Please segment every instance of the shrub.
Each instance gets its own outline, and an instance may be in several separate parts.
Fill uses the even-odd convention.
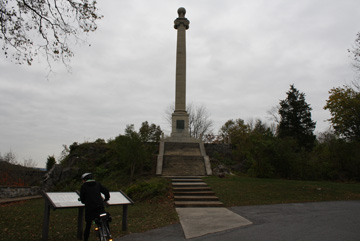
[[[170,189],[170,185],[168,180],[161,178],[152,178],[152,179],[145,181],[138,182],[129,187],[126,191],[127,195],[135,201],[143,201],[153,199],[164,196],[169,190]]]

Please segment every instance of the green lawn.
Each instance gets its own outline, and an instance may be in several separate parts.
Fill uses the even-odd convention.
[[[204,179],[212,188],[220,199],[227,206],[254,205],[272,204],[298,202],[330,201],[341,200],[360,200],[360,183],[346,183],[324,182],[299,181],[272,179],[259,179],[246,177],[232,176],[225,178],[210,177]],[[0,206],[0,241],[4,240],[41,240],[42,226],[44,211],[44,199],[36,199],[23,202],[14,203]],[[117,237],[136,232],[141,232],[178,222],[178,218],[173,205],[172,199],[167,196],[155,202],[148,202],[138,203],[129,207],[128,220],[128,232],[121,231],[122,207],[111,207],[107,209],[111,214],[114,220],[111,224],[113,237]],[[59,209],[50,213],[50,221],[49,240],[76,240],[77,209]],[[90,240],[96,240],[93,231]]]
[[[225,178],[209,177],[204,180],[211,186],[211,187],[216,194],[226,206],[233,206],[252,205],[273,204],[303,202],[336,201],[337,200],[360,200],[360,183],[342,183],[330,182],[308,181],[300,181],[276,179],[266,179],[232,176]]]
[[[24,240],[28,241],[35,240],[41,240],[44,209],[44,199],[36,199],[4,205],[0,205],[0,241],[17,240]],[[117,237],[136,232],[141,232],[178,222],[178,218],[172,202],[169,198],[155,203],[145,202],[129,206],[128,213],[128,231],[125,232],[121,230],[122,212],[123,208],[120,206],[113,206],[106,209],[111,213],[112,221],[110,224],[113,237]],[[76,208],[74,209],[59,209],[50,211],[49,241],[54,240],[62,240],[66,241],[71,240],[76,240],[77,222],[77,218],[78,212]],[[94,231],[91,231],[90,238],[91,241],[97,240]]]

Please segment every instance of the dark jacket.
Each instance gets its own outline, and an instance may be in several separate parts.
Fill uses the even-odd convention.
[[[87,182],[83,183],[83,184],[80,191],[80,199],[83,204],[85,204],[85,216],[88,216],[92,214],[97,210],[102,209],[104,208],[103,203],[103,199],[100,193],[104,194],[105,198],[104,201],[108,201],[110,199],[110,195],[108,190],[99,183],[94,180],[88,180]]]

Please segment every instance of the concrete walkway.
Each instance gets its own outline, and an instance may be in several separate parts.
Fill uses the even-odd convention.
[[[212,207],[210,208],[176,208],[186,239],[202,236],[208,234],[227,230],[244,226],[252,224],[250,221],[233,212],[226,208],[220,207],[221,208]]]

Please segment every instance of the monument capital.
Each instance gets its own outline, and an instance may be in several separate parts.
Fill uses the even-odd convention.
[[[189,28],[189,25],[190,21],[186,18],[185,17],[186,12],[185,8],[181,7],[178,10],[178,14],[179,16],[176,20],[175,18],[174,24],[174,28],[177,29],[178,29],[179,26],[182,25],[187,29]]]
[[[184,18],[186,13],[186,9],[184,7],[180,7],[178,10],[179,19],[180,18]]]

